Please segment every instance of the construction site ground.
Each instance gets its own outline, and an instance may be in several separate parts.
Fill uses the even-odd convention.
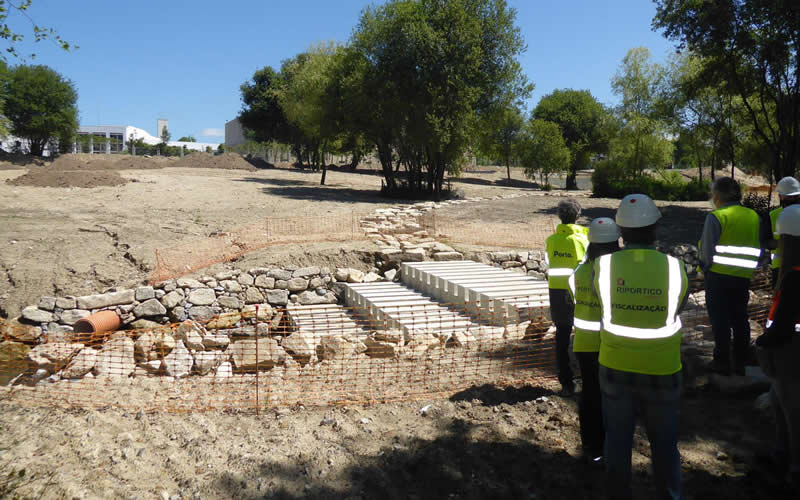
[[[557,396],[558,383],[545,379],[507,386],[483,385],[447,397],[349,407],[293,407],[265,410],[259,416],[234,412],[178,414],[28,407],[0,401],[0,497],[83,498],[483,498],[598,498],[602,493],[602,472],[581,461],[576,399]],[[107,166],[96,171],[128,181],[100,187],[65,187],[86,162],[78,158],[59,172],[38,173],[38,185],[21,185],[5,182],[49,166],[18,159],[0,164],[0,317],[12,317],[44,295],[80,295],[143,282],[153,269],[155,249],[211,235],[267,217],[365,214],[400,202],[379,197],[380,177],[373,172],[329,170],[327,186],[319,186],[319,173],[293,168],[238,168],[238,160],[217,169],[175,165],[179,160],[155,159],[124,165],[114,164],[120,157],[101,157]],[[754,408],[755,393],[725,394],[716,391],[701,372],[684,394],[680,438],[687,498],[781,498],[783,491],[772,470],[757,461],[756,454],[770,448],[772,417]],[[311,264],[319,266],[369,268],[376,248],[370,241],[313,243],[265,248],[244,256],[235,264],[243,268]],[[446,208],[440,214],[468,218],[478,225],[532,223],[552,219],[558,197],[536,196]],[[505,182],[505,169],[486,168],[468,172],[451,184],[464,196],[487,196],[536,190],[514,170],[515,181]],[[708,203],[663,203],[665,217],[662,241],[693,244],[698,239]],[[641,430],[634,444],[634,487],[637,498],[650,496],[649,447]],[[580,198],[586,218],[612,214],[618,200]],[[457,250],[473,250],[479,246],[452,242]]]

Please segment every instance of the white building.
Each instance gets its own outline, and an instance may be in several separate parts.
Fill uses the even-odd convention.
[[[79,140],[73,149],[77,152],[82,151],[92,153],[118,153],[128,149],[128,144],[131,140],[135,141],[141,139],[145,144],[152,145],[161,144],[161,138],[150,134],[145,130],[137,127],[126,125],[104,125],[102,126],[80,126],[78,132]],[[166,145],[181,147],[185,146],[188,151],[205,151],[209,146],[213,150],[218,149],[219,143],[207,143],[176,141],[169,141]],[[158,127],[162,130],[167,127],[167,121],[163,119],[158,119]],[[81,140],[81,136],[88,137],[88,141]]]

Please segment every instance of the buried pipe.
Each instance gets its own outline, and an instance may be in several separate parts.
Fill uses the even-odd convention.
[[[93,314],[76,322],[73,327],[73,331],[76,341],[88,341],[88,343],[102,342],[105,338],[107,332],[116,331],[122,323],[116,312],[109,310],[104,310]]]

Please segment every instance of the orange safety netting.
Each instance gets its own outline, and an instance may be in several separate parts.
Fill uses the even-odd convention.
[[[395,304],[385,307],[348,307],[335,304],[273,308],[265,305],[256,310],[227,313],[201,324],[189,322],[96,335],[64,334],[19,342],[27,333],[22,326],[3,325],[4,343],[0,344],[0,397],[21,404],[74,407],[115,407],[138,411],[196,412],[213,410],[250,412],[277,406],[355,404],[404,400],[419,400],[448,395],[475,385],[516,383],[554,376],[554,336],[547,307],[540,304],[526,308],[524,300],[508,299],[522,304],[513,311],[477,303],[409,305]],[[682,313],[684,343],[712,339],[702,291],[695,289]],[[761,275],[753,281],[749,310],[755,336],[759,334],[770,305],[771,294],[766,276]]]

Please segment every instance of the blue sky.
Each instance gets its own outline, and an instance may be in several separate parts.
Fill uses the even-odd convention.
[[[158,117],[168,118],[173,141],[183,135],[194,135],[200,142],[221,142],[225,122],[236,117],[241,107],[239,86],[263,66],[279,67],[281,61],[302,51],[319,40],[347,41],[367,0],[232,0],[225,2],[206,0],[139,0],[135,2],[111,2],[107,0],[35,0],[28,15],[40,25],[54,27],[62,37],[80,48],[67,54],[50,42],[24,43],[18,48],[21,54],[37,53],[33,63],[49,65],[74,82],[78,90],[81,125],[133,125],[154,133]],[[649,28],[656,8],[649,0],[508,0],[517,11],[517,23],[529,48],[520,61],[529,79],[537,85],[528,107],[533,107],[540,97],[558,88],[589,89],[600,101],[611,105],[617,101],[610,88],[610,80],[628,49],[645,45],[659,61],[673,49],[667,41]],[[12,13],[9,22],[32,39],[29,20]]]

